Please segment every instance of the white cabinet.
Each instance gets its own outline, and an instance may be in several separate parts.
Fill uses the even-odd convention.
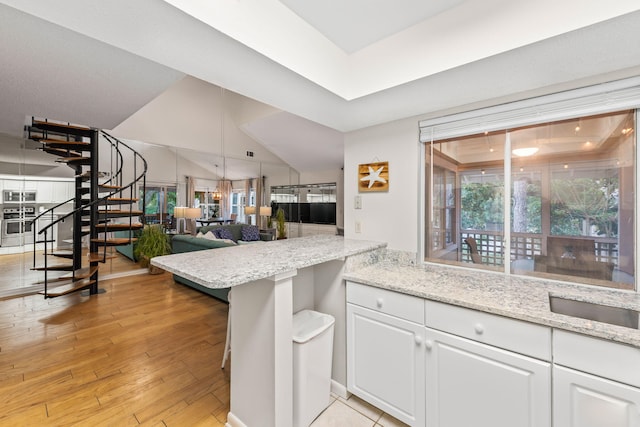
[[[37,181],[31,181],[36,190],[36,203],[60,203],[69,199],[73,196],[72,192],[74,183],[70,181],[42,180]]]
[[[554,378],[553,388],[554,404],[554,413],[553,418],[554,426],[571,427],[635,427],[640,426],[640,389],[602,378],[559,366],[554,366],[553,374]],[[628,367],[628,369],[636,369],[636,367]]]
[[[621,427],[640,426],[640,373],[637,368],[640,364],[640,349],[622,344],[560,330],[556,330],[553,337],[554,351],[553,387],[554,413],[554,425],[565,427]]]
[[[347,282],[347,390],[398,419],[412,426],[424,426],[424,390],[425,384],[423,335],[424,337],[423,314],[423,301],[418,298]]]
[[[551,410],[549,393],[551,381],[549,363],[445,333],[426,328],[426,425],[442,427],[476,426],[483,427],[508,427],[519,426],[542,427],[551,425]]]
[[[425,336],[426,356],[426,425],[441,427],[476,426],[505,427],[519,426],[542,427],[551,425],[551,332],[550,328],[473,310],[432,301],[425,301],[426,332]]]
[[[35,187],[36,193],[36,203],[53,203],[53,195],[54,181],[42,180],[44,181],[34,181],[32,182]]]
[[[69,181],[55,181],[53,186],[53,190],[52,201],[55,203],[60,203],[68,200],[74,196],[74,183]]]

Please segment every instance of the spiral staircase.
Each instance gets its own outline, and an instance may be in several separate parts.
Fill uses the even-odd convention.
[[[31,124],[24,128],[29,139],[39,142],[43,151],[57,157],[57,161],[65,164],[73,169],[75,178],[75,193],[73,197],[42,212],[34,220],[34,224],[45,224],[41,227],[33,227],[34,236],[33,269],[44,273],[42,293],[46,299],[81,291],[91,296],[103,292],[99,287],[99,265],[114,257],[114,246],[132,244],[136,240],[135,231],[143,228],[144,214],[137,208],[139,200],[136,196],[136,188],[141,189],[140,194],[145,195],[147,163],[140,154],[123,142],[99,129],[42,119],[32,118]],[[61,242],[55,238],[55,227],[65,221],[71,221],[72,238],[63,243],[70,248],[62,250],[57,247]]]

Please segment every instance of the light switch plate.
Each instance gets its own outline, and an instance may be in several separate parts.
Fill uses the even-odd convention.
[[[360,195],[356,195],[354,201],[354,208],[357,209],[362,209],[362,200]]]

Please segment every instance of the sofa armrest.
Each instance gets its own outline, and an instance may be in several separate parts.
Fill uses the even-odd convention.
[[[172,240],[172,253],[179,253],[226,247],[235,245],[234,243],[226,242],[223,240],[212,240],[203,238],[199,238],[189,235],[175,235]]]

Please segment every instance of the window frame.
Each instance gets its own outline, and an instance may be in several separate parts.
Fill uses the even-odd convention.
[[[418,263],[425,264],[427,252],[426,244],[431,226],[427,223],[428,213],[432,208],[428,176],[433,173],[433,164],[430,170],[427,162],[428,150],[434,145],[427,143],[454,137],[458,137],[483,132],[505,131],[526,126],[625,110],[634,110],[636,129],[634,141],[634,182],[636,193],[640,188],[638,133],[640,100],[640,78],[634,78],[602,85],[580,89],[459,114],[420,121],[420,170],[418,232]],[[633,204],[635,210],[633,230],[635,279],[634,287],[636,292],[640,292],[640,262],[638,252],[640,248],[638,228],[638,216],[640,212],[640,197],[634,197]],[[505,233],[504,240],[511,242],[511,202],[506,198],[511,192],[511,162],[505,160],[505,177],[510,177],[504,186],[510,190],[505,193],[505,213],[509,212],[504,221]],[[511,274],[509,263],[505,263],[504,274]],[[607,97],[607,102],[603,102],[603,97]]]

